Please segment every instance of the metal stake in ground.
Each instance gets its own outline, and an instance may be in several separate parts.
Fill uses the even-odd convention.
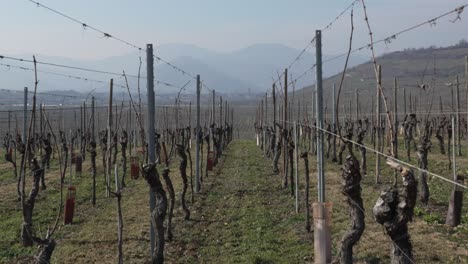
[[[152,44],[148,44],[146,49],[147,53],[147,91],[148,109],[147,107],[148,115],[148,152],[149,164],[155,164],[155,129],[154,125],[155,119],[155,104],[154,87],[153,56],[153,49]],[[154,249],[155,234],[154,229],[155,227],[150,220],[151,225],[150,230],[150,235],[151,255],[153,255]],[[150,213],[152,213],[155,207],[155,201],[156,199],[154,193],[150,189],[149,193],[150,209]]]
[[[26,87],[24,87],[24,101],[23,124],[23,135],[22,133],[23,144],[26,144],[26,139],[27,133],[26,135],[27,125],[27,110],[28,92],[28,88]]]
[[[200,82],[200,75],[197,75],[197,110],[196,137],[196,169],[195,190],[197,194],[200,190],[200,87],[201,89]]]
[[[376,119],[377,125],[376,123],[377,137],[377,150],[381,152],[382,139],[381,118],[381,92],[379,88],[381,85],[381,67],[379,64],[378,69],[378,83],[377,87],[376,104]],[[375,176],[376,184],[380,184],[380,161],[381,157],[377,152],[376,155]]]
[[[295,209],[296,213],[299,213],[299,180],[298,175],[299,157],[298,148],[299,150],[298,143],[297,123],[298,122],[294,122],[294,141],[295,153],[294,157],[295,163]]]
[[[318,179],[318,203],[314,203],[314,241],[315,263],[327,263],[327,255],[331,254],[330,249],[330,245],[327,241],[327,235],[328,231],[327,218],[328,213],[325,204],[324,159],[324,152],[323,150],[324,146],[323,123],[323,98],[322,75],[322,59],[321,36],[321,31],[317,30],[315,35],[316,43],[316,66],[317,114],[317,157]]]
[[[461,136],[460,121],[461,123],[460,116],[460,105],[459,86],[459,77],[457,74],[456,81],[456,94],[455,92],[456,100],[456,121],[455,125],[457,136],[456,140],[457,138],[458,155],[460,156],[462,155],[461,148]],[[455,138],[452,139],[455,141]]]
[[[317,109],[317,140],[317,158],[318,180],[318,202],[322,203],[325,202],[325,194],[324,171],[324,154],[323,147],[324,149],[323,134],[323,99],[322,76],[322,56],[321,51],[321,31],[317,29],[316,34],[316,75],[317,105],[316,103]]]
[[[333,122],[332,123],[333,125],[332,130],[333,128],[333,133],[337,134],[337,126],[336,107],[336,88],[335,83],[333,83],[332,96],[333,107],[332,108],[333,118]],[[336,149],[336,137],[333,137],[333,155],[332,160],[333,162],[337,162]]]
[[[113,101],[112,103],[113,95],[113,79],[110,80],[109,97],[108,115],[107,134],[107,153],[102,153],[105,154],[107,167],[106,168],[106,186],[108,186],[106,189],[106,197],[110,197],[110,192],[109,188],[110,184],[110,176],[112,171],[111,167],[112,145],[112,137],[113,139],[112,132],[112,111],[113,111],[112,107]]]

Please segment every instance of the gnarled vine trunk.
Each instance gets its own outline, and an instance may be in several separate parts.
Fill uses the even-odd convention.
[[[305,225],[305,229],[309,232],[311,231],[310,218],[310,213],[309,194],[309,188],[310,182],[309,169],[308,154],[307,152],[303,152],[300,157],[304,160],[305,176]]]
[[[122,134],[120,141],[121,148],[122,162],[122,170],[121,187],[125,187],[126,186],[125,182],[125,178],[127,169],[127,154],[126,150],[127,150],[128,139],[128,135],[126,131],[123,131]]]
[[[278,137],[278,142],[276,142],[276,146],[274,155],[273,164],[273,172],[276,174],[280,173],[279,172],[279,166],[278,168],[279,159],[281,155],[281,149],[283,137],[281,134],[282,134],[282,129],[280,129],[281,132],[279,138]]]
[[[367,164],[366,149],[363,143],[364,138],[367,133],[368,128],[369,124],[367,120],[365,120],[365,128],[363,128],[362,120],[358,120],[357,138],[356,140],[359,145],[356,145],[358,148],[361,154],[361,175],[367,175]]]
[[[164,263],[164,248],[165,244],[164,229],[164,219],[166,215],[167,211],[167,198],[158,174],[156,168],[156,164],[147,164],[143,166],[143,176],[147,182],[150,187],[151,191],[155,196],[156,200],[156,204],[154,209],[151,215],[152,227],[155,231],[156,237],[153,254],[152,255],[152,264],[160,264]]]
[[[409,264],[414,263],[412,251],[412,245],[410,240],[410,236],[408,232],[408,222],[412,221],[414,207],[416,202],[417,192],[417,181],[416,181],[412,171],[393,162],[387,162],[394,168],[398,170],[402,177],[402,185],[398,190],[396,187],[392,187],[386,190],[382,191],[373,209],[373,213],[377,222],[383,225],[387,235],[392,239],[391,262],[393,264]]]
[[[346,231],[341,241],[340,262],[342,264],[349,264],[353,263],[353,247],[360,240],[365,228],[365,215],[362,197],[361,196],[361,177],[359,163],[353,155],[349,155],[346,159],[342,172],[342,192],[345,196],[350,210],[350,216],[351,220],[350,229]]]
[[[185,152],[184,146],[180,145],[177,145],[176,150],[180,160],[179,170],[182,178],[183,183],[183,187],[181,192],[180,194],[181,204],[182,208],[185,213],[185,220],[189,220],[190,218],[190,212],[186,204],[186,194],[188,186],[187,173],[186,175],[187,163],[187,156]]]
[[[44,168],[43,173],[41,176],[41,189],[44,190],[46,189],[45,178],[45,170],[46,166],[48,169],[50,162],[51,155],[52,153],[52,149],[50,141],[48,138],[42,138],[41,140],[44,151],[43,155],[41,157],[41,163],[43,170]]]
[[[291,189],[291,196],[294,197],[295,193],[295,188],[293,174],[294,176],[294,168],[293,164],[294,160],[293,156],[294,154],[294,150],[295,148],[293,140],[290,139],[289,141],[288,148],[288,152],[289,170],[289,178]]]
[[[41,242],[42,246],[41,245],[42,248],[38,256],[36,264],[49,264],[54,250],[56,246],[56,244],[55,240],[51,239],[47,239],[47,240]]]
[[[96,150],[96,143],[93,139],[90,143],[90,149],[91,161],[92,181],[92,205],[95,206],[96,202],[96,177],[97,173],[96,162],[97,151]]]
[[[32,226],[32,219],[35,202],[37,195],[39,191],[39,186],[40,180],[43,170],[39,165],[38,161],[34,158],[31,163],[31,170],[33,174],[33,184],[28,197],[23,203],[23,221],[21,229],[21,239],[23,243],[23,246],[32,246],[34,237]]]
[[[172,220],[175,202],[175,193],[173,185],[171,180],[169,176],[169,172],[170,172],[169,168],[165,168],[162,172],[162,175],[165,182],[166,188],[169,194],[169,199],[170,199],[168,216],[167,225],[167,237],[168,241],[172,241],[173,237],[172,229]]]
[[[420,169],[427,170],[428,162],[428,152],[431,147],[431,141],[429,140],[430,136],[430,128],[429,123],[426,123],[424,135],[420,138],[420,142],[417,147],[418,164]],[[420,188],[420,199],[423,204],[426,205],[428,204],[429,196],[429,190],[427,182],[427,171],[421,171],[419,176]]]

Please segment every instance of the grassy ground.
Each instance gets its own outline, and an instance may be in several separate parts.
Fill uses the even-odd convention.
[[[167,263],[313,263],[313,234],[304,230],[303,175],[302,161],[299,172],[301,187],[301,214],[294,214],[294,199],[289,196],[289,191],[281,188],[281,177],[271,173],[271,161],[264,158],[261,150],[251,141],[234,141],[224,154],[223,160],[204,181],[202,192],[195,195],[195,203],[189,203],[193,218],[185,222],[177,196],[174,220],[174,241],[167,244],[166,251]],[[77,202],[74,225],[62,226],[57,234],[58,245],[53,256],[53,263],[115,263],[117,248],[116,201],[112,198],[105,198],[102,173],[98,173],[98,199],[96,208],[90,204],[91,183],[88,160],[86,161],[83,174],[72,181],[77,187]],[[466,198],[464,206],[464,224],[455,230],[442,225],[451,187],[435,179],[429,183],[433,195],[428,208],[418,207],[416,220],[410,225],[416,263],[468,263],[468,223]],[[123,194],[124,226],[124,263],[148,263],[149,250],[149,230],[148,187],[141,178],[137,180],[128,180],[128,185]],[[18,238],[22,219],[20,206],[16,199],[15,184],[10,165],[1,163],[0,168],[0,248],[0,263],[30,263],[38,248],[23,249]],[[383,230],[373,219],[371,210],[380,191],[391,179],[392,172],[383,170],[383,185],[374,185],[373,166],[373,156],[369,155],[369,175],[363,178],[363,195],[366,212],[366,230],[355,250],[356,263],[389,263],[390,243]],[[339,166],[327,162],[326,179],[326,198],[333,203],[333,221],[332,228],[333,256],[337,255],[337,246],[349,223],[346,205],[340,192]],[[39,193],[34,218],[36,232],[43,233],[46,227],[51,224],[57,212],[57,202],[59,198],[57,168],[55,164],[47,177],[48,189]],[[310,156],[311,182],[311,201],[316,200],[315,156]],[[172,165],[171,175],[177,194],[181,189],[181,183],[175,158]],[[445,165],[443,157],[439,157],[440,167]],[[429,169],[448,170],[434,166]]]

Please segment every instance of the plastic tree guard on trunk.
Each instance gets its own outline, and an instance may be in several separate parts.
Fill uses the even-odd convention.
[[[74,186],[69,186],[68,189],[67,198],[66,200],[64,214],[65,212],[64,220],[64,224],[72,224],[73,220],[75,203],[76,191],[76,187]]]
[[[134,179],[138,179],[139,177],[139,170],[138,157],[134,157],[136,156],[130,158],[131,166],[131,178]]]
[[[214,152],[212,151],[211,150],[208,154],[208,158],[207,163],[208,171],[212,171],[213,170],[214,162]]]
[[[81,173],[82,171],[82,156],[80,155],[76,155],[75,158],[75,172],[77,173]]]

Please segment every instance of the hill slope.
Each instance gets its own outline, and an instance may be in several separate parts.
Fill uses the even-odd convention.
[[[462,106],[466,105],[464,82],[465,58],[468,53],[468,44],[461,44],[442,48],[409,49],[386,54],[377,58],[377,62],[382,68],[382,82],[385,94],[389,99],[389,103],[393,101],[394,94],[393,85],[396,77],[398,85],[398,106],[401,111],[404,107],[403,96],[406,91],[407,109],[409,110],[409,101],[411,95],[412,105],[416,100],[417,111],[425,111],[433,99],[433,111],[439,111],[439,97],[441,97],[446,111],[452,105],[451,98],[451,90],[448,83],[454,84],[458,73],[460,80],[460,100]],[[370,111],[371,103],[371,98],[376,96],[376,82],[374,66],[369,62],[357,66],[349,68],[346,73],[340,99],[348,111],[351,100],[351,111],[355,114],[355,95],[357,90],[361,112]],[[327,105],[331,108],[332,87],[335,82],[337,93],[342,73],[324,79],[324,99]],[[305,87],[304,91],[300,91],[308,104],[311,102],[314,85]],[[422,83],[426,85],[425,89],[421,88]],[[433,84],[435,80],[435,90],[432,90]]]

